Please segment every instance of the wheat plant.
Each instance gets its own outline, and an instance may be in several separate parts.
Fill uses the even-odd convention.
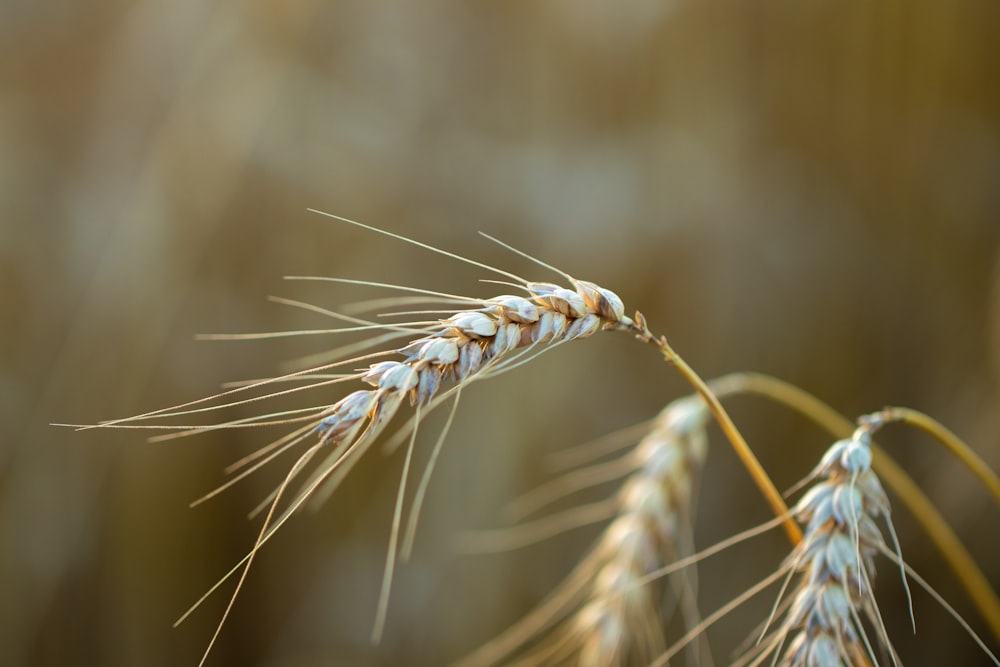
[[[463,393],[470,385],[528,364],[550,349],[606,331],[623,332],[652,347],[690,383],[695,393],[672,400],[636,440],[608,459],[604,450],[575,455],[578,466],[516,501],[510,514],[520,522],[510,528],[466,535],[465,548],[478,551],[517,548],[580,525],[605,522],[606,528],[575,568],[531,613],[456,663],[465,667],[501,664],[615,666],[715,663],[705,630],[750,598],[777,586],[773,608],[730,661],[736,665],[901,665],[875,596],[875,557],[887,559],[904,582],[929,589],[994,664],[1000,663],[984,640],[906,564],[894,529],[887,488],[916,515],[970,595],[995,640],[1000,640],[1000,604],[984,575],[925,496],[871,439],[887,423],[902,422],[926,430],[975,473],[1000,506],[1000,481],[967,445],[929,417],[901,409],[889,409],[860,418],[853,426],[816,398],[775,378],[739,373],[706,383],[638,313],[628,316],[622,300],[611,290],[577,278],[489,237],[560,281],[535,280],[357,222],[330,216],[484,270],[503,293],[490,298],[476,298],[415,287],[341,278],[298,276],[292,279],[366,285],[387,290],[394,296],[362,304],[350,315],[287,299],[279,300],[343,322],[343,327],[322,330],[210,336],[223,339],[362,332],[363,340],[328,352],[321,363],[276,377],[239,384],[211,397],[85,428],[163,429],[160,440],[220,429],[277,426],[288,432],[230,467],[232,479],[197,502],[211,498],[289,451],[296,455],[279,485],[253,513],[263,515],[257,539],[243,558],[179,619],[178,624],[231,577],[237,580],[227,606],[200,662],[205,663],[259,551],[304,504],[325,502],[376,442],[387,452],[404,449],[382,579],[371,639],[378,642],[384,630],[397,561],[410,555],[431,476]],[[723,406],[721,398],[756,393],[808,415],[838,438],[799,485],[804,494],[790,509]],[[699,551],[693,537],[694,510],[706,455],[709,422],[717,422],[773,512],[774,519]],[[782,526],[789,542],[789,554],[769,575],[706,616],[699,608],[696,568],[700,562],[743,541]],[[344,384],[339,400],[209,424],[185,423],[212,412],[280,397],[294,397]],[[421,423],[442,405],[449,411],[413,491],[410,476]],[[551,504],[584,489],[611,483],[618,487],[607,499],[543,517],[534,516]],[[361,318],[365,308],[393,319]]]

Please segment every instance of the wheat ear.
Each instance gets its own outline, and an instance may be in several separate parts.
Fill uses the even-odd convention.
[[[176,621],[180,623],[229,578],[239,576],[236,587],[202,658],[203,664],[214,645],[257,552],[305,502],[325,499],[334,490],[387,427],[405,403],[414,407],[414,414],[385,445],[388,451],[407,442],[405,460],[393,517],[387,557],[372,639],[378,641],[384,626],[396,556],[409,553],[431,472],[451,421],[450,416],[436,442],[418,486],[404,532],[402,518],[408,476],[419,424],[426,415],[452,397],[452,416],[463,389],[472,382],[508,371],[563,343],[588,337],[602,329],[634,329],[636,323],[625,315],[624,305],[618,295],[593,283],[580,280],[489,237],[497,243],[564,277],[569,286],[528,281],[517,275],[405,237],[336,216],[329,216],[498,274],[503,280],[487,281],[511,286],[520,292],[480,299],[384,283],[320,277],[292,277],[299,280],[323,280],[391,289],[415,295],[393,300],[389,303],[443,303],[449,310],[427,311],[440,319],[380,324],[289,300],[280,301],[357,325],[339,329],[209,336],[214,339],[245,339],[358,331],[377,332],[366,340],[339,350],[348,355],[376,348],[406,335],[411,341],[403,346],[338,360],[266,380],[247,382],[211,397],[123,419],[103,422],[95,427],[168,430],[172,433],[155,439],[179,437],[214,429],[296,424],[296,429],[231,466],[227,471],[240,473],[205,498],[212,496],[296,447],[309,442],[276,490],[253,513],[265,512],[264,523],[251,550]],[[172,419],[250,403],[277,396],[359,380],[372,388],[355,390],[333,404],[279,412],[204,426],[137,424],[153,420]],[[297,386],[243,399],[237,395],[290,382]],[[328,370],[378,359],[363,370],[331,375]]]
[[[790,666],[867,665],[878,662],[876,647],[898,665],[898,659],[887,634],[873,594],[874,555],[887,549],[877,520],[884,520],[898,552],[898,545],[891,519],[889,501],[872,466],[871,436],[878,423],[864,419],[850,438],[836,442],[827,451],[809,478],[816,481],[792,510],[805,529],[803,541],[793,549],[787,565],[790,575],[798,572],[799,579],[792,598],[777,629],[763,642],[760,653],[750,664],[758,664],[773,653],[781,654],[777,664]],[[862,618],[866,618],[877,630],[875,643],[867,634]]]
[[[395,351],[404,359],[374,363],[357,377],[375,388],[353,392],[329,408],[316,427],[321,445],[331,448],[325,461],[307,479],[289,507],[275,520],[273,528],[254,546],[255,551],[292,512],[317,491],[325,496],[341,481],[406,401],[418,408],[413,423],[414,434],[422,409],[424,414],[453,392],[457,395],[467,383],[508,370],[532,358],[534,352],[594,334],[597,330],[629,326],[621,300],[613,293],[586,281],[574,281],[575,291],[550,283],[525,283],[526,296],[502,295],[484,301],[481,308],[453,313],[424,336]],[[373,634],[376,640],[382,631],[395,558],[405,484],[405,473],[397,502],[383,588]],[[453,388],[438,396],[443,380],[454,382]],[[413,448],[412,437],[407,452],[407,463]],[[428,471],[420,488],[425,490]],[[411,521],[416,521],[417,511],[411,514]]]
[[[616,515],[578,567],[544,602],[504,633],[458,663],[463,667],[498,664],[521,652],[517,665],[580,665],[586,667],[609,667],[626,664],[647,664],[663,650],[662,622],[665,602],[663,592],[649,582],[649,575],[672,561],[691,552],[690,519],[694,487],[707,451],[706,423],[711,413],[698,395],[675,400],[658,415],[647,433],[621,461],[630,473],[615,498]],[[679,575],[673,580],[676,599],[686,608],[687,621],[695,623],[694,592],[689,580]],[[605,481],[597,474],[596,481]]]
[[[1000,662],[962,617],[903,560],[890,513],[890,504],[873,465],[873,433],[892,421],[910,420],[914,412],[898,408],[889,408],[860,418],[852,437],[837,442],[827,451],[809,479],[819,479],[793,508],[798,520],[806,527],[804,541],[794,548],[787,565],[789,571],[800,573],[796,593],[784,612],[783,619],[755,658],[739,662],[756,665],[773,652],[779,665],[819,667],[830,665],[866,666],[879,663],[879,655],[886,655],[895,666],[901,664],[887,633],[874,596],[874,554],[881,553],[898,566],[909,605],[911,626],[916,630],[907,576],[919,584],[957,621],[995,666]],[[891,538],[892,549],[886,543],[877,522],[881,518]],[[877,631],[874,643],[866,633],[863,618]]]

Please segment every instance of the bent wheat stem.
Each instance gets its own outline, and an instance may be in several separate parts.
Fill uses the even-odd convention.
[[[1000,479],[997,475],[975,452],[972,448],[938,421],[923,413],[909,408],[899,407],[887,407],[879,412],[885,422],[900,422],[914,426],[924,431],[936,439],[953,455],[977,477],[992,495],[996,504],[1000,507]]]
[[[777,488],[711,389],[697,373],[693,370],[669,344],[665,336],[656,337],[648,328],[644,317],[638,311],[634,319],[636,336],[641,340],[658,348],[667,362],[675,366],[682,375],[695,389],[704,400],[746,469],[776,516],[788,516],[788,508]],[[802,540],[802,532],[792,519],[788,518],[783,525],[787,535],[794,546]]]

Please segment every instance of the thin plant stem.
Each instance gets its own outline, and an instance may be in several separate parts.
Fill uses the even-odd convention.
[[[782,526],[793,545],[797,545],[802,539],[802,531],[790,514],[786,503],[764,468],[711,389],[704,381],[669,344],[665,336],[657,337],[651,333],[642,314],[637,311],[634,326],[639,339],[657,347],[667,362],[673,365],[705,401],[714,418],[719,424],[734,450],[776,516],[787,516]]]
[[[887,407],[878,412],[885,422],[902,422],[921,429],[936,439],[980,480],[994,498],[995,502],[1000,506],[1000,479],[969,445],[940,423],[924,413],[906,407]]]

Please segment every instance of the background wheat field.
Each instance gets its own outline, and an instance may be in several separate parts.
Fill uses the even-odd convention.
[[[480,229],[620,294],[629,309],[639,308],[705,378],[741,369],[768,372],[815,392],[850,418],[894,403],[932,413],[1000,469],[1000,6],[993,0],[934,1],[558,0],[537,3],[122,0],[79,2],[8,0],[0,6],[0,659],[3,665],[195,665],[226,602],[216,597],[177,630],[170,623],[246,551],[258,527],[244,517],[287,471],[280,463],[196,510],[186,505],[223,481],[222,468],[268,440],[259,431],[230,431],[152,445],[138,432],[60,430],[52,422],[93,423],[212,394],[223,381],[269,376],[284,362],[335,344],[323,339],[199,343],[193,334],[316,327],[314,315],[266,301],[271,294],[333,306],[373,296],[362,289],[286,283],[284,274],[330,274],[492,297],[483,272],[306,212],[308,206],[347,216],[547,281],[521,259],[476,235]],[[384,642],[369,643],[401,457],[369,456],[323,510],[297,517],[263,551],[209,662],[216,665],[440,665],[464,655],[517,619],[557,583],[599,533],[599,526],[513,552],[467,557],[454,549],[461,532],[498,525],[503,504],[549,478],[548,454],[653,416],[668,401],[690,391],[676,374],[625,335],[608,333],[565,348],[466,393],[434,478],[412,561],[398,570]],[[1000,533],[997,509],[968,473],[920,434],[899,427],[879,437],[929,494],[1000,588]],[[831,439],[786,410],[747,397],[730,403],[734,419],[782,489],[812,468]],[[916,593],[917,637],[911,636],[899,579],[883,564],[877,594],[905,665],[984,664],[975,647],[926,595]],[[769,511],[715,428],[697,506],[696,541],[701,547],[767,518]],[[707,613],[775,568],[788,547],[777,533],[702,564],[701,607]],[[920,530],[901,508],[895,515],[904,554],[989,641],[986,629]],[[767,614],[774,595],[757,600],[708,632],[718,665]]]

